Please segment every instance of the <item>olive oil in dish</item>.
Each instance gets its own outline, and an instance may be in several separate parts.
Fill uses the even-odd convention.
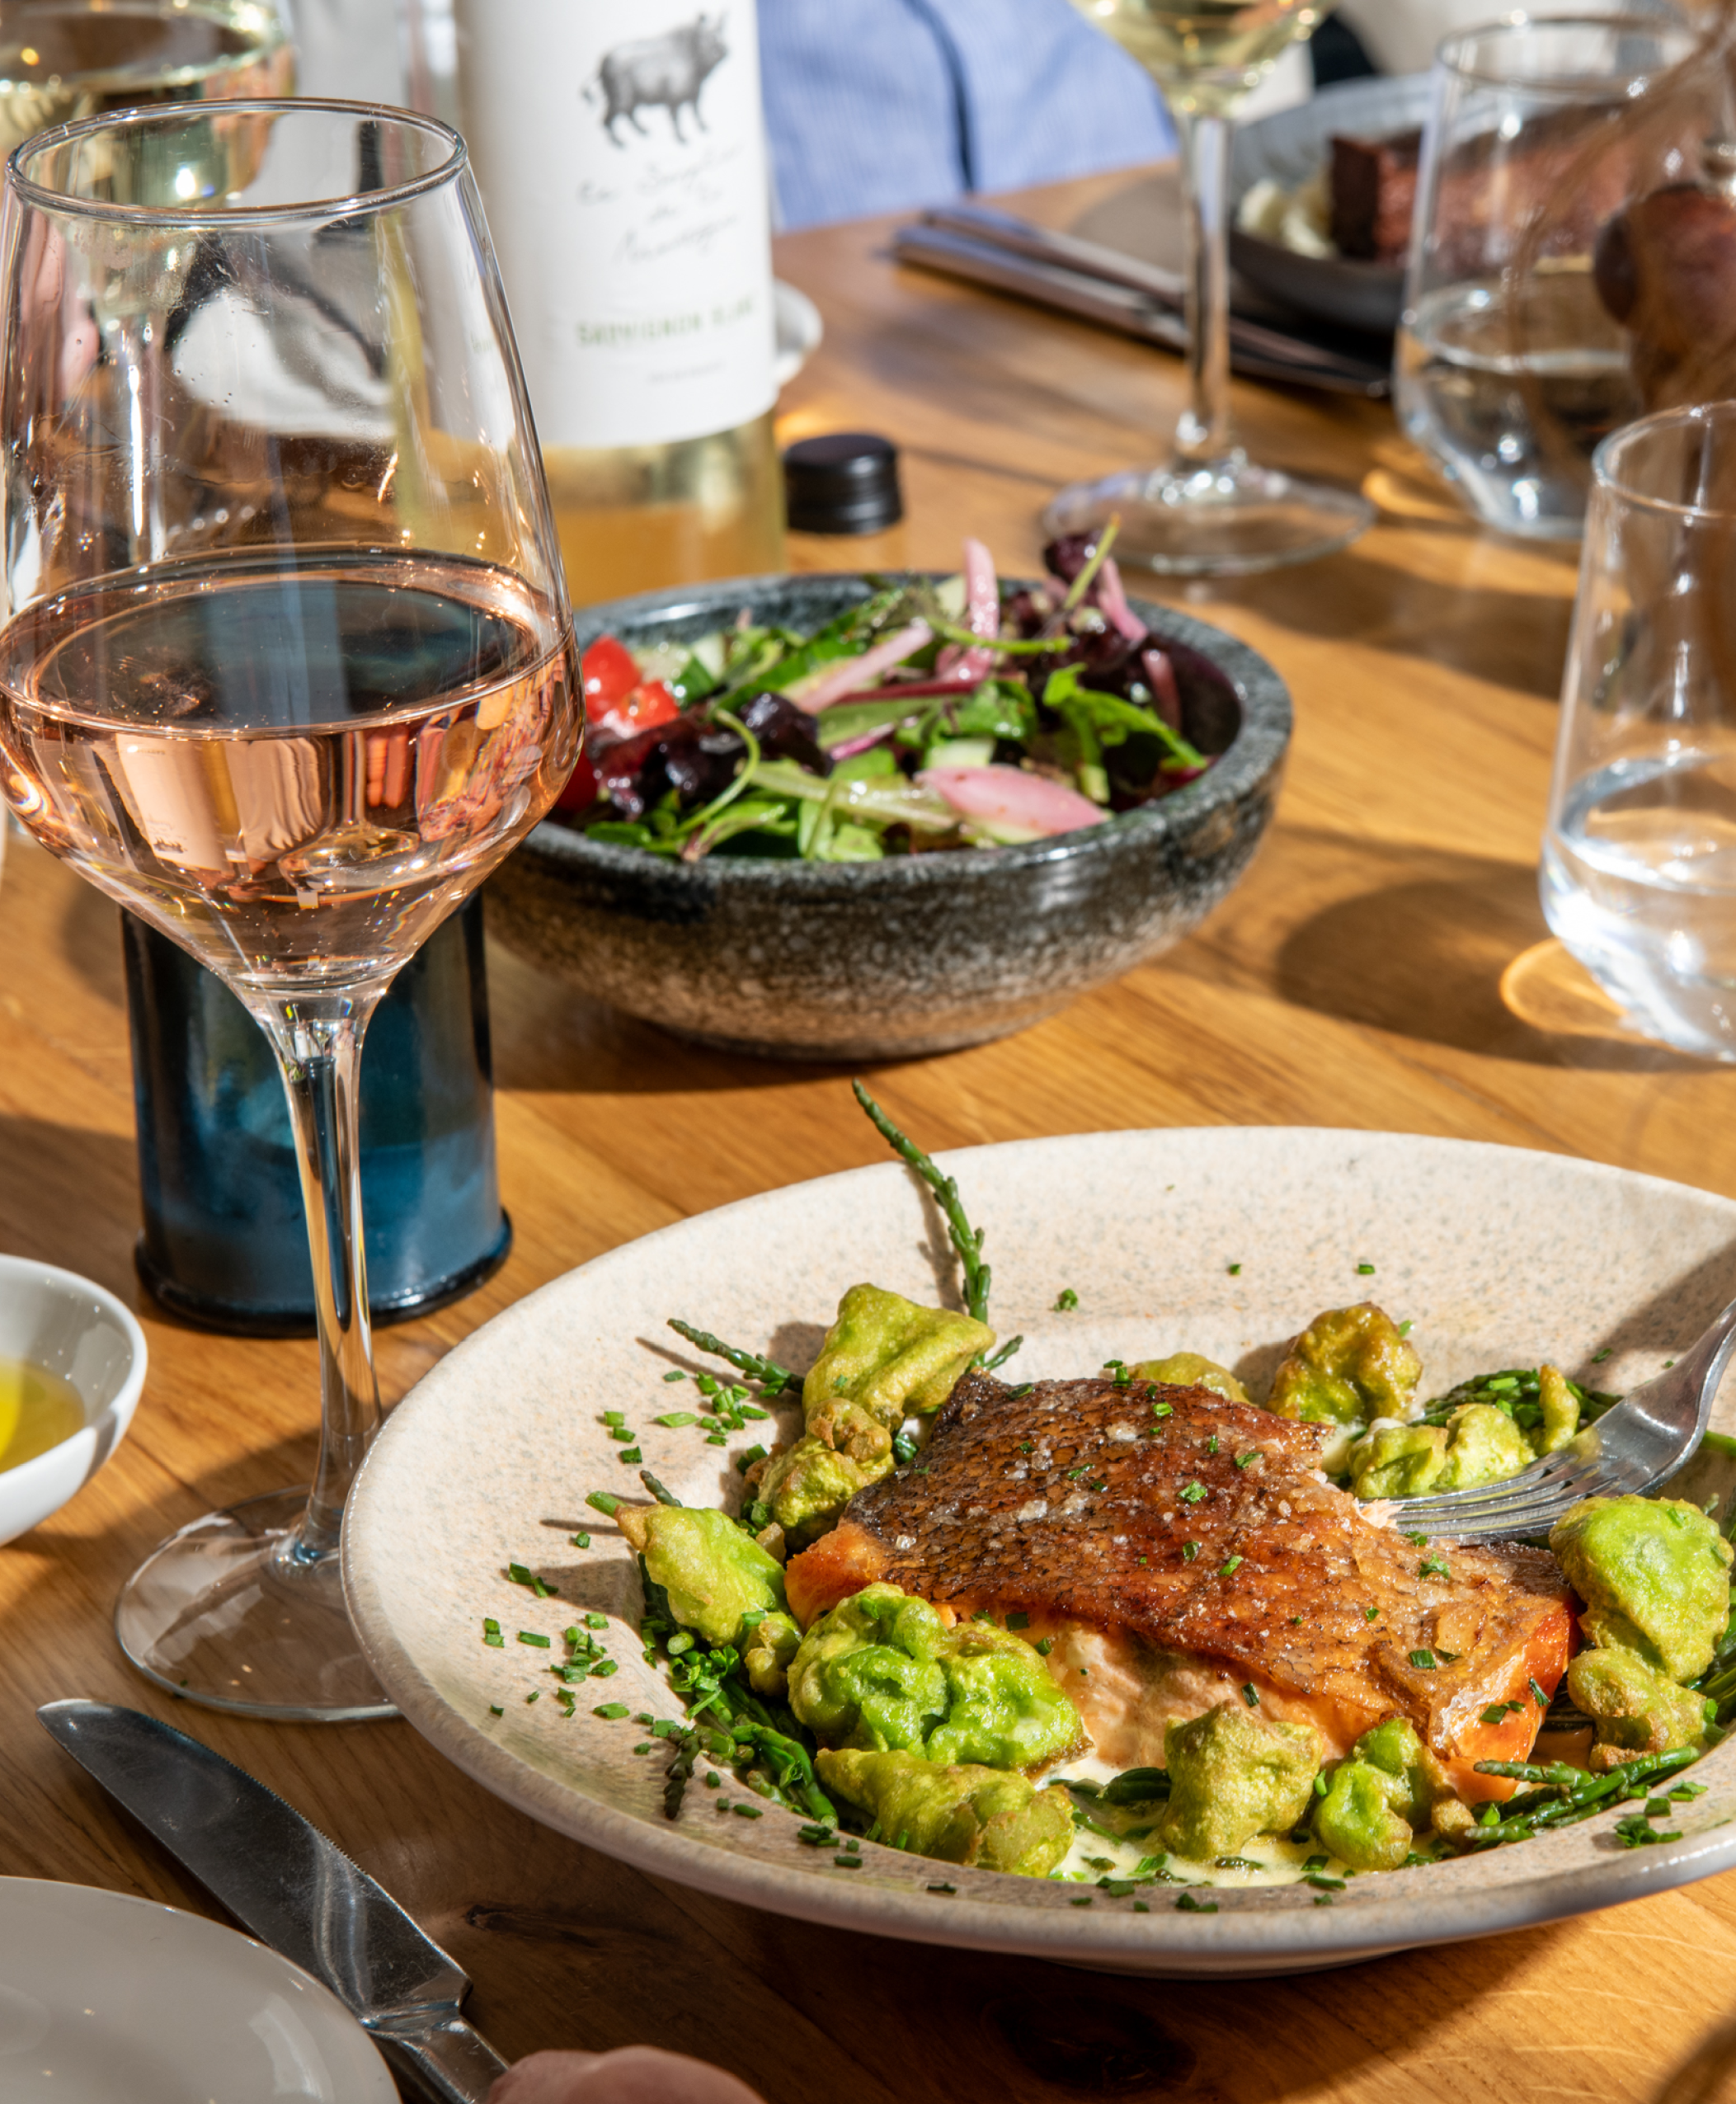
[[[60,1376],[19,1358],[0,1355],[0,1473],[11,1470],[49,1451],[82,1430],[86,1420],[84,1405],[77,1390]]]

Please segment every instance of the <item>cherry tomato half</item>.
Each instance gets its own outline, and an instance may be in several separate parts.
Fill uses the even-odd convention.
[[[641,680],[637,665],[625,647],[613,637],[603,637],[586,649],[581,665],[587,719],[599,732],[611,738],[625,739],[672,719],[680,713],[680,705],[669,687],[661,680]]]
[[[640,682],[640,672],[633,655],[614,638],[606,635],[597,639],[585,651],[581,662],[581,678],[587,717],[593,722],[600,721],[605,712],[624,699]]]

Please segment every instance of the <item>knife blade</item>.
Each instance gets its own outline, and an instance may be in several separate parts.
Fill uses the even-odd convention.
[[[481,2104],[506,2064],[459,2013],[469,1979],[378,1883],[271,1790],[195,1739],[143,1713],[115,1705],[72,1698],[45,1705],[36,1713],[48,1733],[257,1938],[321,1980],[344,2003],[393,2064],[440,2104]]]

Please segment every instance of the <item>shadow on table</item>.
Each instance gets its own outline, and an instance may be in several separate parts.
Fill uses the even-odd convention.
[[[0,1114],[0,1246],[8,1254],[59,1265],[91,1278],[134,1306],[141,1296],[130,1259],[139,1216],[135,1151],[132,1137],[68,1126],[43,1118]]]
[[[1297,831],[1286,834],[1282,897],[1326,898],[1295,925],[1239,928],[1228,914],[1223,938],[1234,950],[1277,938],[1261,964],[1282,999],[1327,1015],[1457,1049],[1553,1066],[1658,1075],[1710,1071],[1714,1065],[1638,1036],[1624,1024],[1617,1009],[1546,930],[1532,866],[1428,849],[1398,848]],[[1197,970],[1207,970],[1215,943],[1209,936]]]
[[[1322,562],[1215,583],[1211,595],[1218,603],[1245,605],[1263,620],[1296,633],[1387,652],[1553,702],[1559,699],[1573,605],[1571,595],[1524,591],[1501,582],[1498,564],[1473,563],[1483,574],[1466,584],[1447,581],[1381,560],[1363,543]]]
[[[1655,2104],[1724,2104],[1736,2091],[1736,2021],[1719,2027],[1701,2041],[1690,2057],[1668,2076],[1655,2093]]]
[[[834,1083],[854,1073],[879,1071],[892,1061],[836,1063],[776,1060],[701,1046],[627,1014],[523,963],[497,942],[490,942],[487,961],[496,1083],[513,1091],[653,1095],[781,1087],[803,1080]]]

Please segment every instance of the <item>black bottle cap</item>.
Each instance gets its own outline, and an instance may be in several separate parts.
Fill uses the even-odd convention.
[[[840,432],[803,440],[788,448],[783,455],[788,525],[794,530],[825,534],[860,534],[877,532],[897,522],[903,515],[896,448],[886,438],[870,433]]]

